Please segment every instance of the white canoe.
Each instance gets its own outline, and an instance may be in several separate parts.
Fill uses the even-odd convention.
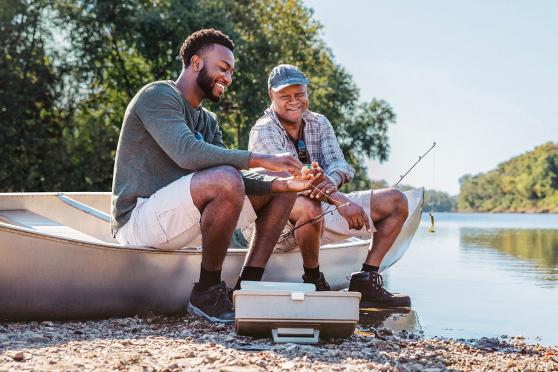
[[[112,239],[107,221],[110,205],[110,193],[0,193],[0,320],[88,319],[130,315],[151,311],[162,314],[176,314],[184,311],[194,283],[198,279],[201,257],[200,248],[187,248],[177,251],[162,251],[144,247],[124,247]],[[320,256],[321,268],[333,288],[339,289],[348,286],[346,275],[359,269],[367,253],[370,240],[352,239],[343,243],[322,246]],[[382,270],[392,265],[406,252],[420,221],[423,201],[423,189],[416,189],[406,192],[409,203],[409,216],[399,236],[382,263]],[[266,269],[263,280],[301,282],[302,267],[300,251],[273,254]],[[229,286],[234,286],[247,250],[230,248],[223,267],[223,278]]]

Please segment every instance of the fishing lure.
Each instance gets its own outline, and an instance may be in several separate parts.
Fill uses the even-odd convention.
[[[429,212],[429,213],[431,224],[427,229],[428,232],[433,233],[435,232],[435,222],[434,217],[432,213],[433,212]]]

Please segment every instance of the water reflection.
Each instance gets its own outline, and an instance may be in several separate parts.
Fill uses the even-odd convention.
[[[558,282],[558,230],[542,229],[491,229],[469,228],[460,228],[460,247],[467,252],[479,254],[483,250],[490,249],[532,264],[536,266],[537,278],[548,284],[551,282]],[[506,265],[501,259],[504,268],[509,268],[526,272],[531,272],[529,265],[523,266],[519,266],[511,262]]]
[[[421,329],[416,312],[410,308],[403,307],[399,308],[378,308],[373,307],[369,308],[361,308],[360,311],[359,322],[362,327],[387,328],[397,332],[402,331],[414,332],[421,331]]]
[[[502,335],[524,335],[528,341],[552,345],[558,345],[558,333],[555,326],[558,307],[558,215],[498,214],[473,214],[437,213],[436,218],[436,233],[432,234],[426,230],[430,223],[426,213],[409,250],[403,258],[385,273],[384,277],[387,290],[408,294],[412,298],[414,311],[418,314],[420,321],[418,325],[427,337],[438,336],[464,338],[496,337]]]

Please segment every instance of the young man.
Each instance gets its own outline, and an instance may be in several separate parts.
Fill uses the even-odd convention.
[[[345,160],[331,125],[326,117],[308,110],[309,104],[307,88],[308,80],[302,72],[292,65],[278,65],[269,74],[268,86],[271,105],[250,131],[249,150],[271,154],[278,154],[287,151],[305,163],[317,161],[326,174],[326,179],[305,195],[298,196],[288,222],[296,227],[322,213],[323,208],[334,208],[328,204],[341,205],[332,215],[328,214],[323,221],[313,224],[308,224],[296,230],[293,238],[280,243],[276,249],[289,250],[299,247],[303,258],[304,282],[314,283],[319,290],[329,290],[329,286],[319,268],[319,245],[344,240],[351,236],[367,238],[374,232],[374,239],[361,271],[351,274],[349,290],[362,292],[362,304],[378,306],[410,306],[410,297],[402,295],[393,294],[384,289],[382,278],[378,272],[382,260],[398,235],[408,214],[408,205],[405,195],[394,189],[368,190],[344,194],[338,191],[342,184],[351,181],[354,171]]]
[[[211,28],[193,33],[186,39],[179,52],[184,68],[176,81],[160,81],[149,84],[142,88],[131,101],[126,110],[117,149],[113,183],[112,208],[112,228],[117,240],[123,244],[147,246],[163,249],[174,249],[201,244],[203,249],[199,283],[195,284],[187,310],[212,321],[229,322],[234,321],[234,312],[227,287],[221,280],[221,269],[234,229],[255,222],[258,233],[251,250],[271,253],[281,231],[279,226],[286,222],[296,196],[294,192],[309,188],[308,182],[289,178],[273,178],[255,172],[241,173],[240,169],[260,167],[273,171],[300,172],[301,161],[290,155],[270,155],[225,148],[215,115],[200,106],[205,98],[217,102],[231,83],[234,69],[234,44],[226,35]],[[286,192],[275,196],[271,193]]]

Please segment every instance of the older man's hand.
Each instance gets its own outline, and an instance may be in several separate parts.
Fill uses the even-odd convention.
[[[339,214],[346,220],[348,224],[350,229],[361,230],[364,226],[369,233],[371,230],[370,219],[362,207],[356,203],[352,202],[347,196],[340,192],[336,192],[332,197],[340,204],[338,210]]]
[[[286,178],[278,178],[273,181],[272,186],[272,192],[299,192],[307,190],[312,190],[315,184],[319,183],[323,180],[324,176],[323,172],[318,172],[313,174],[309,177],[306,180],[299,176],[290,177]]]
[[[272,192],[292,192],[311,191],[315,189],[316,185],[320,184],[324,181],[325,177],[323,170],[319,167],[317,163],[313,163],[312,166],[304,166],[295,174],[291,177],[285,178],[277,178],[272,184]]]
[[[338,191],[337,187],[334,180],[330,176],[324,175],[323,181],[315,185],[315,188],[307,192],[307,194],[310,198],[322,200],[327,202],[327,198],[326,196],[334,193]]]

